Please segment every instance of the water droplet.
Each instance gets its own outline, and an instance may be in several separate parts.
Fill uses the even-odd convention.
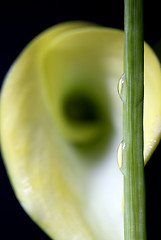
[[[123,73],[123,74],[119,80],[118,85],[118,93],[122,101],[125,102],[126,98],[126,84],[125,73]]]
[[[124,171],[123,170],[123,152],[125,148],[125,143],[123,139],[119,145],[117,152],[117,161],[119,168],[123,174]]]

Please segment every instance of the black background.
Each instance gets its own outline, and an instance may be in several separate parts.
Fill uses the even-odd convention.
[[[30,1],[21,1],[21,3],[14,1],[1,1],[0,6],[0,80],[1,84],[8,69],[12,63],[28,42],[45,29],[51,26],[65,21],[78,20],[82,20],[94,22],[105,26],[123,29],[124,25],[124,5],[123,0],[109,1],[74,1],[50,1],[46,0],[42,2]],[[25,213],[20,206],[14,195],[7,176],[2,160],[0,160],[0,239],[8,240],[10,238],[18,240],[36,239],[41,240],[50,240],[30,219]],[[161,144],[160,144],[145,169],[147,208],[147,226],[148,240],[158,238],[160,234],[160,207],[161,203],[160,190],[160,155]],[[160,7],[159,1],[155,0],[151,1],[144,1],[144,39],[153,47],[161,37],[161,30],[160,26],[161,22]]]

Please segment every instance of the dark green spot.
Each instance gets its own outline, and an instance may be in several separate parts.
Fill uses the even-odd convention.
[[[67,98],[66,99],[64,102],[64,107],[63,105],[65,115],[69,120],[74,122],[81,123],[89,123],[98,121],[100,118],[100,116],[97,105],[92,98],[91,100],[90,97],[84,95],[76,94],[77,95],[72,95]]]

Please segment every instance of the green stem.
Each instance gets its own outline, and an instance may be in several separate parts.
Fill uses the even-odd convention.
[[[143,149],[143,106],[144,84],[144,52],[143,29],[143,0],[124,0],[125,10],[125,60],[124,64],[125,76],[125,99],[123,103],[123,130],[124,144],[123,155],[124,177],[124,240],[144,240],[146,239],[145,194],[144,168]]]

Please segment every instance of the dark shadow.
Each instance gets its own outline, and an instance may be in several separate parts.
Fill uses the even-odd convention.
[[[146,191],[146,210],[147,218],[146,216],[147,226],[147,240],[158,239],[160,235],[160,222],[161,202],[161,186],[160,188],[161,182],[161,141],[156,150],[147,164],[145,168]]]

